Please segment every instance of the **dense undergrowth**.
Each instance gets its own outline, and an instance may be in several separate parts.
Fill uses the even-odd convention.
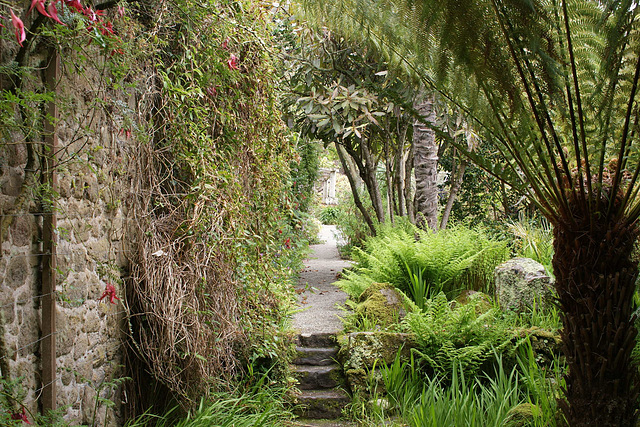
[[[402,332],[411,337],[409,359],[406,351],[400,351],[395,361],[389,365],[382,364],[370,372],[369,398],[360,396],[358,391],[350,413],[366,425],[376,425],[395,416],[398,425],[423,426],[462,425],[476,426],[495,425],[526,425],[556,425],[556,399],[561,392],[563,365],[558,336],[560,321],[556,307],[536,305],[522,312],[502,311],[494,297],[493,274],[495,267],[510,256],[510,249],[505,242],[490,237],[482,231],[459,226],[436,233],[426,233],[406,224],[380,227],[377,236],[366,239],[360,249],[353,249],[355,265],[337,284],[350,295],[344,320],[346,332],[366,331],[388,333]],[[390,323],[387,308],[374,308],[371,295],[390,285],[400,296],[400,305]]]

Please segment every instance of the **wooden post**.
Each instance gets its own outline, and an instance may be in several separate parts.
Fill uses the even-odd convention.
[[[43,248],[42,271],[42,380],[43,387],[42,394],[43,412],[56,409],[56,284],[56,201],[54,196],[57,192],[57,179],[55,171],[57,164],[56,155],[58,148],[58,143],[56,131],[56,124],[58,117],[57,105],[55,99],[48,103],[47,113],[49,117],[45,119],[44,127],[45,139],[43,162],[43,180],[44,188],[50,190],[45,192],[43,203]],[[46,90],[55,91],[59,76],[59,56],[54,46],[51,51],[46,71]]]

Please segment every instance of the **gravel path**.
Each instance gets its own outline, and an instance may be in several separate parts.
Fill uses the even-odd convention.
[[[337,306],[345,303],[347,295],[333,285],[343,268],[350,266],[348,261],[341,260],[337,249],[336,226],[322,225],[319,237],[324,243],[311,246],[312,252],[309,259],[305,261],[305,268],[300,274],[298,285],[295,290],[299,293],[298,301],[302,310],[293,316],[293,327],[302,334],[337,332],[342,331],[342,324],[339,318],[341,311]]]

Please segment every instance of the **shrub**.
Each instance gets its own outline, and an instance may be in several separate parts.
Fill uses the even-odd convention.
[[[318,215],[318,219],[323,223],[321,224],[329,225],[333,225],[337,224],[338,219],[340,215],[340,208],[337,206],[326,206],[320,211]]]
[[[456,227],[435,233],[422,231],[407,222],[381,226],[376,237],[371,237],[366,240],[362,249],[354,249],[352,255],[356,263],[353,270],[345,272],[345,278],[338,282],[338,286],[357,299],[370,284],[376,282],[389,283],[416,299],[418,284],[426,295],[442,291],[451,299],[464,289],[481,290],[490,294],[493,288],[493,272],[496,266],[507,258],[508,252],[506,243],[490,239],[480,230],[474,230],[462,227]]]

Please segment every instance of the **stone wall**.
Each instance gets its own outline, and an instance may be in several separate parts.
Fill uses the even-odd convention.
[[[58,173],[59,191],[53,195],[58,203],[57,218],[58,255],[57,294],[57,404],[65,413],[64,418],[73,424],[87,424],[92,423],[97,394],[117,403],[112,409],[100,403],[95,418],[98,425],[116,426],[122,423],[122,391],[111,381],[122,376],[122,345],[124,308],[121,300],[100,299],[108,282],[116,287],[116,295],[121,296],[121,279],[127,272],[127,258],[123,248],[124,204],[120,201],[126,196],[128,151],[133,142],[128,132],[122,132],[120,111],[106,108],[104,102],[111,94],[105,93],[103,76],[95,69],[88,68],[82,73],[65,73],[58,87],[62,108],[58,131],[60,148]],[[13,133],[11,138],[0,140],[0,212],[10,225],[2,237],[0,261],[0,305],[10,378],[20,378],[26,397],[22,400],[29,413],[38,413],[38,390],[42,387],[40,369],[40,268],[42,248],[42,219],[38,184],[25,183],[27,159],[27,148],[24,135]],[[73,70],[74,58],[68,57],[63,60],[63,70]],[[133,105],[133,99],[108,100],[110,104]],[[29,141],[33,150],[41,150],[41,141]],[[39,162],[34,177],[38,178],[41,168]],[[37,63],[43,59],[34,55],[32,62]]]

